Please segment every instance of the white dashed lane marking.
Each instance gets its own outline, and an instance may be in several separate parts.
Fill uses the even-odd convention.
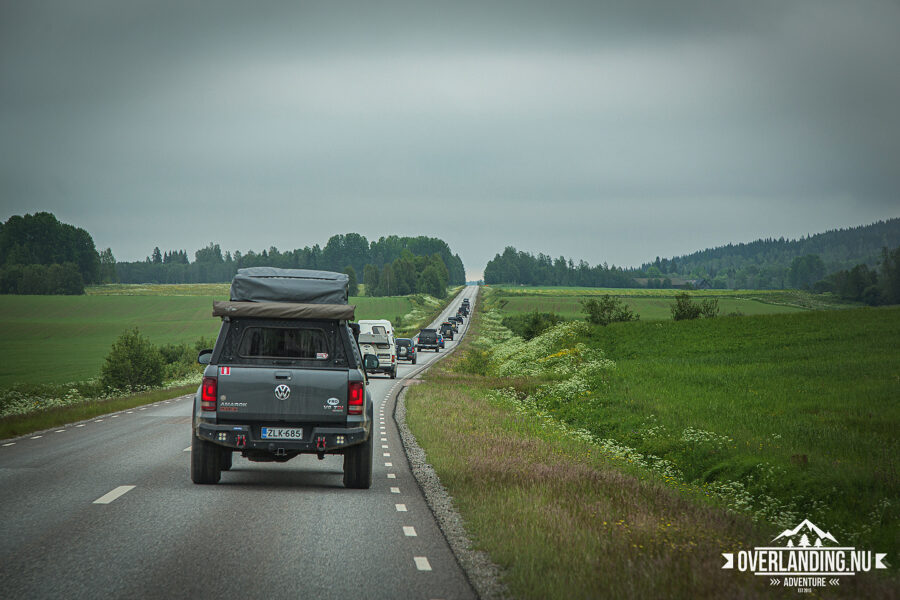
[[[183,452],[187,452],[191,450],[191,446],[189,446],[183,450]]]
[[[63,429],[59,430],[56,430],[55,433],[61,433],[66,431]]]
[[[35,439],[39,439],[44,436],[40,435],[37,435],[30,438],[30,439],[35,440]]]
[[[407,508],[405,504],[395,504],[396,511],[399,512],[407,512]]]
[[[384,454],[383,452],[383,457],[385,457],[389,458],[391,456],[390,453],[385,452]]]
[[[74,427],[78,428],[83,427],[86,425],[82,423],[83,424],[79,424]]]
[[[392,462],[386,462],[384,463],[386,467],[393,467]]]
[[[390,447],[386,444],[381,445],[382,449],[387,449]],[[384,439],[383,441],[385,441]]]
[[[417,537],[417,534],[414,527],[410,526],[403,526],[403,532],[405,536],[410,537]]]
[[[399,494],[400,492],[399,487],[391,487],[390,489],[391,493]]]
[[[7,443],[3,444],[3,448],[4,447],[15,445],[15,442],[9,442],[11,443]]]
[[[423,556],[415,556],[414,559],[416,567],[419,571],[432,571],[432,568],[427,558]]]
[[[392,473],[388,473],[387,476],[387,478],[392,479],[396,479],[396,474]]]
[[[119,486],[93,502],[95,504],[109,504],[115,500],[136,487],[133,485],[126,485],[122,486]]]

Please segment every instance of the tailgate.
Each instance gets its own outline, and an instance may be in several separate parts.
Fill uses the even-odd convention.
[[[348,382],[349,378],[347,369],[310,369],[235,366],[219,368],[217,415],[219,421],[244,422],[250,420],[296,422],[342,422],[346,420]]]

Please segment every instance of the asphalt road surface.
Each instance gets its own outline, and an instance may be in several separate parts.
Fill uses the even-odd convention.
[[[285,463],[253,463],[235,454],[234,465],[217,486],[192,485],[189,473],[192,397],[181,397],[10,440],[0,441],[0,598],[247,598],[251,599],[466,598],[476,597],[441,533],[411,473],[393,418],[393,403],[405,380],[454,346],[452,341],[441,353],[421,352],[416,367],[402,362],[396,380],[377,375],[370,377],[370,391],[375,402],[376,428],[373,486],[368,490],[348,490],[342,486],[342,457],[303,455]],[[455,313],[463,297],[474,299],[477,288],[467,286],[438,320]]]

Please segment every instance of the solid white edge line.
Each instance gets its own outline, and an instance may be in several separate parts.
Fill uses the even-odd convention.
[[[417,534],[414,527],[412,526],[403,526],[402,528],[405,536],[410,537],[417,537]]]
[[[419,571],[432,571],[432,568],[427,558],[423,556],[415,556],[414,559],[416,567]]]
[[[109,504],[121,496],[135,488],[137,486],[131,485],[122,485],[124,486],[119,486],[99,498],[92,503],[96,504]]]

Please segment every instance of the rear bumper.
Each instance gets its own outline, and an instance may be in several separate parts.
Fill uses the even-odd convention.
[[[258,438],[260,426],[201,423],[196,428],[196,436],[215,444],[239,450],[251,450],[275,453],[311,453],[332,452],[365,442],[368,438],[368,431],[363,427],[332,427],[304,426],[303,440],[271,440]]]

